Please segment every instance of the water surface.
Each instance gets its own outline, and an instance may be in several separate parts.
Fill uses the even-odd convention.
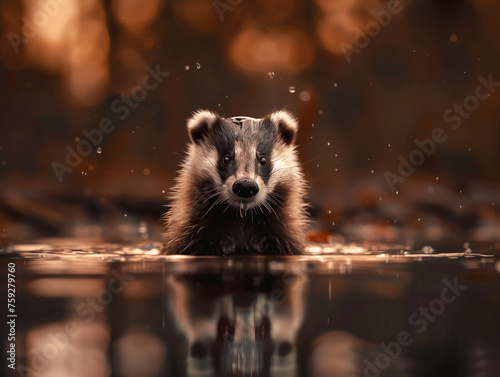
[[[1,251],[2,284],[6,283],[8,264],[15,263],[16,307],[16,373],[4,366],[6,375],[61,376],[318,376],[497,376],[499,371],[500,265],[500,245],[492,243],[464,244],[389,243],[311,244],[306,255],[297,257],[196,257],[159,255],[160,243],[150,242],[124,245],[77,239],[47,239],[35,244],[13,245]],[[9,328],[2,327],[2,339],[7,339]]]

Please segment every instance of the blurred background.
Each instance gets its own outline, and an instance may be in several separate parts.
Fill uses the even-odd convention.
[[[315,219],[309,239],[323,242],[335,238],[389,239],[400,238],[487,240],[500,239],[500,170],[498,166],[500,154],[500,93],[496,91],[500,77],[500,3],[495,0],[147,0],[28,0],[18,1],[0,0],[0,242],[8,243],[41,237],[95,237],[109,240],[160,239],[162,230],[161,217],[168,203],[165,196],[171,186],[188,141],[184,121],[198,108],[210,109],[225,117],[241,115],[260,117],[282,107],[294,112],[300,121],[300,155],[309,184],[310,216]],[[414,142],[435,137],[442,142],[427,142],[426,152]]]

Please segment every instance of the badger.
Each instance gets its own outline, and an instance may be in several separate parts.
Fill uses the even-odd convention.
[[[292,114],[283,110],[274,112],[260,119],[245,117],[222,118],[217,114],[207,110],[199,110],[186,122],[190,140],[186,157],[182,163],[178,177],[170,195],[170,210],[165,213],[166,230],[164,234],[163,254],[209,255],[237,255],[241,254],[286,255],[300,254],[304,251],[307,221],[305,196],[306,184],[298,159],[295,141],[298,129],[298,123]]]

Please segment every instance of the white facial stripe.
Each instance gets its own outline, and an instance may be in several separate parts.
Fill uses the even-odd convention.
[[[255,166],[256,145],[254,144],[248,148],[244,148],[240,142],[235,142],[235,159],[237,164],[236,179],[255,179],[256,175],[254,166]]]
[[[277,184],[284,181],[288,180],[290,176],[290,172],[295,170],[297,167],[297,162],[294,150],[290,148],[274,148],[271,156],[273,167],[267,187],[269,191],[273,191]]]
[[[193,154],[197,157],[193,160],[193,168],[197,170],[199,169],[208,174],[212,181],[218,185],[221,184],[221,180],[217,170],[218,155],[217,151],[213,148],[202,148],[195,146],[196,150],[195,154]]]

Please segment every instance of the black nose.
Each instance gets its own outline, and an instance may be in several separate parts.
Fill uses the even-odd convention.
[[[259,189],[257,183],[254,181],[243,179],[244,180],[239,180],[234,183],[233,186],[233,192],[238,196],[242,198],[249,198],[254,196],[258,193]]]

